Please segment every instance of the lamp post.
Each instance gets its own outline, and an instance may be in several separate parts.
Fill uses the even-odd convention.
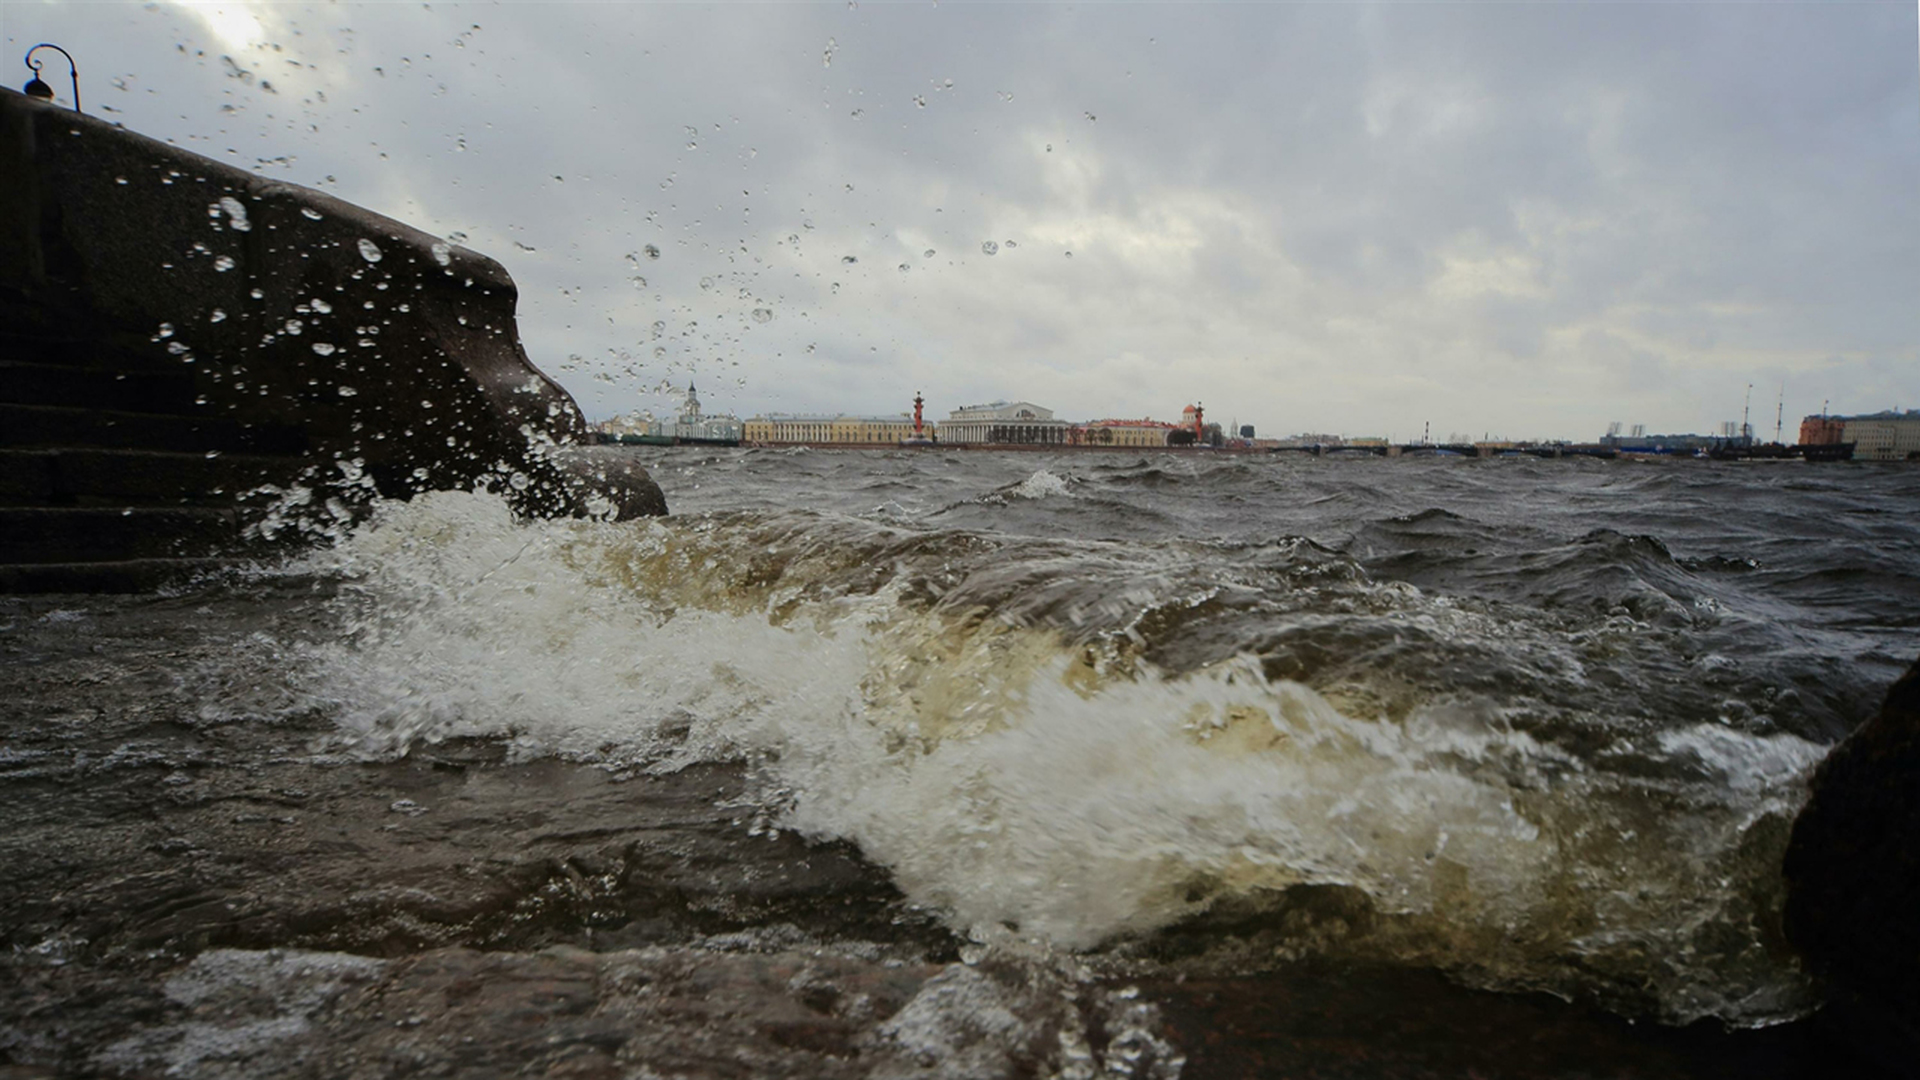
[[[38,77],[42,68],[41,62],[34,59],[34,53],[41,49],[52,49],[58,52],[69,61],[75,112],[81,112],[77,75],[77,66],[69,53],[60,46],[50,43],[40,43],[27,50],[25,61],[33,76],[23,89],[28,96],[50,101],[54,96],[53,89]]]

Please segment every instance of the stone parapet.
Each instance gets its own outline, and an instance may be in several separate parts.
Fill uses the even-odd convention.
[[[490,482],[519,493],[531,513],[585,513],[581,477],[609,475],[607,468],[556,467],[556,449],[589,441],[584,417],[570,395],[531,363],[515,331],[516,287],[504,268],[492,259],[324,193],[268,179],[10,90],[0,93],[0,295],[18,340],[93,341],[190,369],[205,414],[251,426],[298,425],[318,470],[369,477],[382,494],[394,497]],[[629,490],[601,495],[623,515],[665,512],[658,489],[642,471],[613,469]]]

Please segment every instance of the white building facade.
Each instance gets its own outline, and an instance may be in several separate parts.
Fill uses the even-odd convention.
[[[690,383],[680,412],[673,420],[653,421],[647,433],[657,438],[671,438],[682,442],[705,443],[737,443],[743,438],[743,425],[739,418],[729,414],[715,415],[704,414],[694,385]]]
[[[949,418],[939,424],[939,440],[945,444],[1014,445],[1066,445],[1070,440],[1071,423],[1054,418],[1053,411],[1029,402],[996,401],[991,403],[965,406],[952,410]]]
[[[1855,443],[1853,460],[1894,461],[1920,460],[1920,410],[1890,411],[1881,413],[1844,417],[1842,440]]]

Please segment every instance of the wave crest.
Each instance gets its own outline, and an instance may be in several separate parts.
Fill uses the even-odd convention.
[[[712,517],[636,523],[520,523],[491,495],[436,495],[389,507],[318,562],[344,579],[340,634],[308,650],[305,692],[337,715],[344,740],[358,753],[401,754],[414,742],[467,734],[510,739],[522,755],[563,754],[641,771],[729,757],[756,762],[784,826],[854,841],[913,897],[963,930],[1019,933],[1078,950],[1142,941],[1218,908],[1254,909],[1303,885],[1356,890],[1377,918],[1367,930],[1313,945],[1339,953],[1439,965],[1486,984],[1584,993],[1681,1022],[1709,1014],[1756,1023],[1801,1009],[1806,988],[1771,936],[1779,852],[1818,746],[1795,737],[1686,724],[1585,749],[1540,738],[1508,708],[1481,694],[1423,692],[1388,710],[1368,709],[1366,654],[1344,657],[1346,693],[1334,696],[1270,673],[1270,663],[1246,649],[1175,673],[1151,662],[1127,632],[1180,594],[1201,606],[1220,593],[1186,593],[1177,572],[1104,610],[1065,603],[1021,608],[1049,582],[1044,557],[1025,564],[1026,586],[992,578],[991,542],[968,534],[919,533],[805,515]],[[1374,586],[1336,556],[1299,543],[1241,553],[1281,575],[1298,574],[1300,595],[1368,596],[1378,621],[1414,611],[1431,625],[1468,617],[1405,586]],[[1159,633],[1200,634],[1210,626],[1200,616]]]

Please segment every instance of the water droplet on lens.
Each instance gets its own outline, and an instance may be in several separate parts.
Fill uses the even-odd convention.
[[[309,305],[312,311],[321,314],[327,314],[333,311],[332,306],[324,300],[316,297],[311,300]]]
[[[174,328],[172,324],[167,322],[162,322],[157,329],[157,339],[161,339],[170,338],[174,332]]]
[[[714,280],[710,277],[703,277],[699,282],[701,290],[711,290],[714,286]]]
[[[353,386],[342,385],[337,388],[338,395],[342,397],[349,397],[356,396],[358,392]]]
[[[219,272],[224,272],[229,270],[235,265],[235,261],[229,256],[223,254],[215,258],[214,263],[214,268]]]
[[[981,248],[982,252],[989,256],[996,255],[1000,247],[996,242],[990,241],[982,242]]]
[[[303,216],[311,220],[322,220],[323,215],[317,211],[310,208],[303,207],[301,211]]]
[[[239,200],[230,195],[222,197],[219,201],[219,207],[226,214],[228,221],[228,228],[235,231],[250,231],[251,226],[248,220],[246,207]]]
[[[850,255],[843,256],[841,262],[844,264],[854,264],[858,261],[857,257]]]
[[[431,254],[435,261],[442,267],[449,267],[451,262],[451,246],[443,242],[436,242],[431,247]]]
[[[901,273],[907,273],[910,269],[910,264],[905,262],[899,264],[897,268]]]
[[[755,322],[764,324],[772,320],[775,314],[769,309],[765,308],[757,308],[752,311],[751,316]]]
[[[928,248],[924,252],[922,257],[929,258],[935,257],[935,249]]]
[[[650,259],[657,260],[662,256],[659,248],[652,244],[647,244],[643,249],[643,253]]]
[[[363,259],[370,263],[376,263],[382,259],[382,253],[378,246],[371,240],[363,238],[358,241],[358,250]]]
[[[1003,246],[1009,250],[1017,248],[1017,242],[1011,239],[1004,242]]]
[[[331,355],[336,351],[336,347],[329,343],[317,342],[312,344],[311,348],[314,353],[323,356]]]
[[[630,280],[636,289],[644,289],[648,287],[648,283],[645,277],[636,275]]]
[[[214,308],[209,316],[209,322],[216,323],[224,321],[227,317],[226,313],[222,309]]]

